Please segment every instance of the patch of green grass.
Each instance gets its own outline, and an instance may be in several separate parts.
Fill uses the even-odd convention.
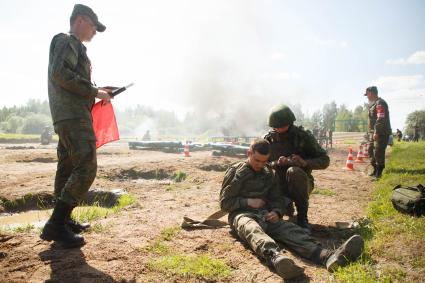
[[[173,174],[173,175],[171,179],[176,182],[180,182],[184,181],[188,177],[186,173],[182,171],[178,170]]]
[[[337,194],[332,190],[328,188],[317,188],[313,190],[312,194],[316,194],[328,196],[333,196]]]
[[[87,206],[78,207],[72,211],[72,218],[78,221],[83,222],[89,222],[104,218],[111,214],[117,213],[125,207],[133,204],[135,201],[134,195],[126,194],[121,196],[118,200],[116,205],[111,208],[100,207],[99,205]]]
[[[117,212],[119,211],[125,207],[129,206],[135,203],[136,200],[134,196],[130,194],[124,194],[118,199],[118,203],[113,207],[112,206],[112,210],[115,212]]]
[[[223,260],[215,259],[206,254],[196,255],[184,255],[176,254],[174,255],[169,255],[163,256],[157,259],[151,260],[147,263],[149,268],[167,275],[175,275],[187,278],[197,278],[207,280],[218,280],[230,277],[231,269]]]
[[[425,184],[425,163],[423,159],[425,155],[425,142],[417,143],[398,143],[394,145],[387,161],[383,176],[380,180],[374,183],[374,191],[372,195],[372,201],[369,205],[367,212],[368,221],[361,223],[358,231],[366,240],[365,255],[369,255],[369,257],[364,256],[362,260],[342,269],[338,270],[335,274],[336,279],[341,282],[418,282],[408,277],[425,273],[425,217],[414,217],[400,213],[394,209],[390,200],[393,188],[399,184],[406,186],[414,186],[418,184]],[[381,264],[383,261],[386,265]]]
[[[171,241],[171,240],[177,233],[181,231],[181,228],[179,227],[169,227],[161,230],[161,238],[166,241]]]
[[[147,246],[142,248],[142,250],[143,250],[157,254],[164,255],[164,254],[168,254],[170,250],[169,249],[168,245],[166,245],[161,239],[157,239],[153,241]]]
[[[32,224],[27,223],[29,224],[24,224],[20,226],[13,228],[12,231],[16,233],[25,233],[29,232],[36,227]]]
[[[111,228],[110,227],[109,225],[104,225],[100,223],[96,223],[92,225],[91,226],[89,230],[89,232],[98,233],[102,233],[107,231]]]
[[[0,133],[0,139],[39,139],[40,137],[40,135],[29,134],[25,134],[7,133]]]
[[[346,140],[344,140],[343,143],[346,144],[357,144],[358,142],[354,140],[350,139]]]

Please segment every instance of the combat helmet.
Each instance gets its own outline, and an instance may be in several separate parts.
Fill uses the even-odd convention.
[[[270,112],[268,123],[269,126],[273,128],[280,128],[289,125],[293,124],[293,123],[296,119],[294,114],[291,109],[287,106],[282,104],[283,105],[278,105],[272,108]]]

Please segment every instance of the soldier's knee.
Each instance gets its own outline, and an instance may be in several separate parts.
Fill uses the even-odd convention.
[[[305,172],[304,170],[299,167],[295,166],[291,167],[289,167],[286,174],[288,179],[293,178],[308,178],[308,176]]]

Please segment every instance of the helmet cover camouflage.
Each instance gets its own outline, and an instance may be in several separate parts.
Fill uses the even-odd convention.
[[[294,114],[292,111],[288,106],[284,105],[277,105],[271,109],[269,117],[268,125],[273,128],[279,128],[284,127],[288,125],[291,125],[296,119]]]

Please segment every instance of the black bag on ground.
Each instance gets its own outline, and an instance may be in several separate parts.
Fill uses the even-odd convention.
[[[400,185],[397,185],[393,190],[391,198],[392,203],[395,209],[403,213],[412,215],[417,216],[425,215],[425,187],[420,184],[414,187],[408,187]]]

